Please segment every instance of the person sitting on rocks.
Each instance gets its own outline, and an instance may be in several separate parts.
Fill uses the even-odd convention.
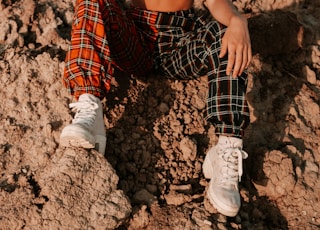
[[[129,7],[125,8],[116,0],[77,0],[75,6],[75,13],[72,26],[71,41],[66,57],[63,83],[69,92],[77,101],[70,105],[76,112],[71,124],[67,125],[62,131],[60,138],[60,145],[93,148],[104,154],[106,145],[106,137],[101,100],[109,91],[112,78],[116,70],[124,71],[135,76],[145,76],[155,70],[172,79],[194,79],[204,76],[208,77],[208,91],[206,115],[206,119],[214,125],[216,134],[219,135],[218,143],[210,149],[206,155],[203,167],[204,176],[210,180],[209,187],[206,193],[213,206],[221,213],[227,216],[234,216],[238,213],[241,203],[238,187],[238,183],[242,174],[242,160],[248,156],[242,149],[243,145],[242,137],[245,129],[249,123],[249,111],[246,99],[247,76],[246,70],[252,58],[250,37],[246,18],[237,11],[230,0],[207,0],[203,2],[207,13],[211,13],[211,17],[205,17],[194,9],[194,0],[132,0]]]

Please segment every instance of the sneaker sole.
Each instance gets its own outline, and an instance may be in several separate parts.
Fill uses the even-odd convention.
[[[95,135],[95,148],[96,150],[104,155],[105,154],[106,144],[106,137],[103,135]]]
[[[78,132],[78,130],[71,130],[66,129],[62,131],[60,138],[60,145],[66,147],[80,147],[84,148],[89,149],[95,148],[95,139],[91,134]]]
[[[87,149],[91,149],[95,148],[95,144],[92,143],[85,139],[80,138],[76,139],[73,138],[75,137],[63,137],[63,140],[60,140],[60,145],[66,147],[81,147]]]

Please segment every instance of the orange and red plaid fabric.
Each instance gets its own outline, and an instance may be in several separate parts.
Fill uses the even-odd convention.
[[[136,75],[145,75],[150,71],[153,65],[153,48],[156,36],[154,34],[151,40],[146,41],[142,35],[136,30],[136,26],[133,24],[133,20],[128,19],[119,6],[115,1],[93,0],[77,0],[75,7],[75,11],[72,28],[71,37],[71,43],[66,57],[63,83],[70,93],[77,98],[84,93],[89,93],[102,98],[110,88],[110,83],[115,67]],[[155,21],[156,15],[146,15],[148,20]],[[156,30],[152,32],[156,35]],[[151,31],[149,26],[148,31]]]

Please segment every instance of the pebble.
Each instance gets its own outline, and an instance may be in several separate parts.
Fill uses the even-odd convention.
[[[191,184],[183,185],[176,185],[172,184],[171,186],[170,184],[170,190],[177,191],[177,192],[190,193],[192,192],[192,186]]]
[[[165,194],[164,196],[167,203],[167,204],[171,205],[175,205],[178,206],[191,201],[191,198],[189,196],[179,193],[173,192],[169,192],[169,194]]]
[[[160,112],[165,113],[166,114],[170,109],[168,105],[166,103],[162,102],[159,106],[158,108]]]
[[[145,204],[150,205],[156,201],[158,199],[155,196],[145,189],[142,189],[137,192],[136,192],[134,196],[134,200],[139,203],[147,203]]]
[[[147,183],[146,188],[149,192],[153,194],[157,192],[157,186],[156,185],[148,184]]]
[[[196,158],[197,151],[197,147],[195,143],[190,139],[188,137],[184,137],[181,141],[180,144],[180,148],[183,155],[183,159],[187,161],[189,160],[194,161]]]

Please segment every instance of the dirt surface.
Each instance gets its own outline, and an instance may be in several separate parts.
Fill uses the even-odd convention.
[[[207,82],[206,77],[189,81],[173,81],[157,75],[151,76],[147,79],[133,78],[121,73],[115,77],[112,90],[104,101],[105,123],[108,128],[106,152],[105,157],[95,151],[59,148],[59,136],[62,129],[73,117],[67,106],[73,100],[62,86],[61,79],[66,51],[69,41],[74,2],[70,0],[21,0],[0,0],[0,96],[2,100],[0,107],[0,229],[261,229],[320,229],[320,182],[319,178],[320,148],[320,1],[284,0],[279,1],[251,0],[239,0],[233,2],[249,19],[254,56],[249,72],[248,99],[251,110],[251,123],[244,137],[244,147],[248,154],[240,187],[242,206],[238,215],[233,218],[228,218],[216,212],[205,197],[208,181],[203,178],[201,168],[206,152],[217,140],[213,127],[204,120],[205,103]]]

